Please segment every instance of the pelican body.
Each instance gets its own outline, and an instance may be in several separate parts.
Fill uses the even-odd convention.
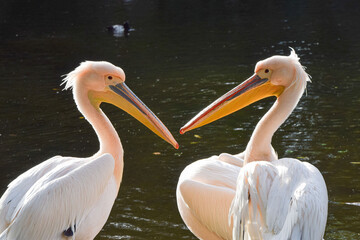
[[[182,134],[195,128],[205,125],[247,106],[252,103],[269,96],[276,96],[277,100],[256,126],[245,150],[238,155],[223,154],[194,162],[186,167],[180,176],[177,188],[177,202],[180,214],[188,227],[198,238],[208,240],[217,239],[276,240],[301,239],[318,240],[322,239],[324,234],[327,216],[328,199],[325,181],[318,169],[309,163],[290,158],[279,159],[271,144],[272,136],[280,126],[288,117],[296,106],[304,91],[309,77],[300,63],[296,54],[293,49],[290,56],[274,56],[256,63],[255,74],[208,106],[187,123],[180,131]]]
[[[93,239],[103,227],[107,220],[117,195],[121,183],[123,171],[123,148],[119,136],[109,120],[99,107],[102,102],[110,103],[126,111],[137,119],[166,141],[178,149],[178,145],[171,134],[158,118],[147,108],[125,84],[125,75],[122,69],[107,62],[94,62],[88,61],[83,63],[67,75],[64,81],[66,89],[72,88],[74,99],[79,110],[95,130],[99,140],[100,148],[98,152],[87,158],[82,158],[55,156],[26,171],[9,184],[7,189],[0,200],[0,240],[58,240],[67,239],[86,240]]]

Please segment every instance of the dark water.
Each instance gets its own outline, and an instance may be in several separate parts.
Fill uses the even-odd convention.
[[[175,191],[178,177],[184,167],[195,160],[224,152],[235,153],[243,151],[256,123],[271,105],[274,99],[264,100],[223,119],[182,136],[177,132],[191,117],[215,99],[251,75],[256,62],[275,54],[289,54],[289,46],[295,48],[313,81],[295,111],[274,137],[273,145],[281,157],[295,157],[314,164],[322,172],[327,184],[329,195],[329,213],[325,239],[360,239],[360,206],[345,204],[360,202],[359,152],[360,136],[360,40],[360,4],[356,1],[220,1],[130,0],[116,1],[76,0],[71,1],[15,0],[1,2],[0,15],[0,186],[2,193],[10,181],[29,168],[54,155],[89,156],[98,150],[97,139],[90,125],[82,119],[74,104],[70,91],[60,91],[61,75],[70,71],[83,60],[107,60],[123,68],[127,75],[127,84],[161,119],[168,127],[180,144],[180,150],[175,150],[127,114],[111,106],[103,105],[103,109],[117,128],[125,149],[125,170],[120,192],[108,222],[96,239],[196,239],[182,222],[176,206]],[[106,32],[106,26],[121,23],[127,19],[135,30],[127,38],[114,36]]]

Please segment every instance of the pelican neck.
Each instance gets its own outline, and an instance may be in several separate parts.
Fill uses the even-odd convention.
[[[82,88],[78,86],[74,86],[73,93],[75,102],[79,110],[87,121],[88,121],[93,128],[99,140],[100,150],[92,157],[96,157],[106,153],[108,153],[112,155],[115,161],[115,168],[114,173],[117,178],[119,185],[122,177],[123,165],[123,148],[118,134],[113,126],[110,121],[100,108],[101,101],[95,101],[90,99],[89,96],[90,91]]]
[[[277,160],[277,156],[271,144],[272,138],[277,129],[282,125],[292,112],[296,106],[303,93],[303,89],[295,84],[284,91],[282,95],[280,95],[273,105],[257,124],[246,148],[245,160],[245,164],[254,161],[270,161]]]

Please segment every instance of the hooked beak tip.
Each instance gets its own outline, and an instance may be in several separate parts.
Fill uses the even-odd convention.
[[[179,134],[184,134],[185,132],[184,128],[181,128],[179,132],[181,133]]]
[[[179,144],[177,143],[173,146],[177,149],[179,149]]]

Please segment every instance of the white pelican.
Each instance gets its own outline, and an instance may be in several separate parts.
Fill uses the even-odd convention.
[[[194,162],[186,167],[181,174],[177,188],[177,201],[180,214],[189,228],[198,238],[207,240],[218,239],[276,239],[281,240],[296,239],[319,240],[323,237],[326,225],[328,200],[326,186],[322,176],[318,169],[309,163],[290,158],[279,159],[271,144],[272,137],[275,132],[291,113],[297,104],[303,93],[309,78],[300,63],[296,54],[293,49],[290,56],[274,56],[257,63],[254,75],[218,99],[199,113],[179,131],[182,133],[204,125],[223,117],[265,97],[276,96],[277,100],[257,125],[244,152],[237,155],[223,154]]]
[[[66,84],[65,89],[73,88],[73,96],[79,110],[93,127],[99,139],[100,149],[95,155],[85,158],[68,157],[56,156],[45,161],[22,174],[9,184],[8,188],[0,200],[0,240],[6,240],[54,240],[67,239],[86,240],[93,239],[99,232],[107,220],[120,186],[123,172],[123,148],[119,136],[109,120],[99,107],[102,102],[110,103],[126,111],[166,141],[178,149],[178,144],[168,130],[162,123],[136,96],[125,84],[125,75],[122,69],[107,62],[96,62],[86,61],[68,74],[64,80]]]

